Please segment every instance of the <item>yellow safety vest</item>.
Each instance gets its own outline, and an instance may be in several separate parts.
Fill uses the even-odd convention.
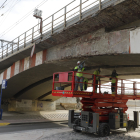
[[[97,70],[95,71],[94,71],[93,75],[94,73],[94,75],[99,75],[101,73]],[[99,80],[99,77],[97,76],[96,79],[97,80]]]
[[[82,70],[77,67],[79,66],[77,66],[73,69],[77,70],[78,68],[78,71],[76,72],[80,72],[84,71],[85,68],[82,68]],[[82,77],[84,75],[82,73],[76,73],[77,78],[78,77]]]
[[[110,77],[112,78],[112,83],[116,83],[116,78],[118,78],[118,76],[114,77]]]

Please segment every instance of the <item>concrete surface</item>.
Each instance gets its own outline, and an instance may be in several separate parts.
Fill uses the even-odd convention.
[[[68,41],[81,36],[90,32],[97,31],[97,30],[102,28],[106,28],[109,30],[128,24],[135,21],[139,19],[139,11],[140,13],[139,6],[139,0],[134,0],[134,2],[130,0],[105,0],[106,1],[102,2],[102,10],[98,11],[100,10],[97,8],[85,14],[85,16],[83,12],[82,18],[83,18],[80,22],[79,20],[79,16],[77,16],[75,22],[72,23],[72,25],[64,29],[58,30],[53,36],[49,36],[49,38],[42,39],[45,41],[38,40],[40,41],[35,42],[37,43],[35,52],[38,52],[45,49],[46,48],[50,48],[60,44],[68,42]],[[31,49],[32,48],[28,48],[26,51],[22,51],[21,54],[19,53],[8,58],[3,61],[1,61],[0,69],[2,70],[8,67],[14,63],[15,61],[20,60],[30,55]],[[45,36],[44,34],[43,38]],[[126,17],[127,15],[127,19]]]
[[[67,122],[63,122],[65,121],[61,122],[53,122],[37,124],[33,124],[17,125],[12,125],[0,127],[0,139],[5,140],[9,140],[7,139],[14,140],[54,140],[94,140],[139,140],[140,138],[140,134],[139,136],[140,130],[140,129],[136,129],[136,131],[131,133],[127,133],[126,130],[127,129],[121,129],[114,131],[112,131],[108,137],[100,137],[96,135],[82,132],[78,133],[67,127]]]
[[[56,110],[56,103],[54,102],[41,101],[35,100],[28,100],[23,99],[19,100],[9,100],[8,109],[8,111],[18,111],[16,112],[21,111],[52,111]]]
[[[13,124],[28,123],[40,122],[57,121],[64,120],[68,120],[68,110],[58,110],[54,111],[43,111],[27,112],[5,112],[3,113],[3,117],[1,121],[0,119],[0,125],[3,125],[3,123]],[[140,107],[129,107],[126,113],[129,114],[129,118],[133,120],[133,111],[140,111]],[[140,121],[140,117],[139,115],[139,119]]]
[[[18,124],[31,123],[44,122],[55,121],[68,120],[68,110],[59,110],[55,111],[44,111],[28,112],[4,112],[3,115],[2,120],[0,120],[0,126],[5,125],[14,124]]]
[[[0,76],[0,84],[2,81],[2,79],[8,79],[8,88],[3,91],[3,98],[8,99],[6,98],[28,99],[50,100],[54,101],[61,97],[52,97],[51,93],[52,87],[52,74],[55,72],[72,70],[76,64],[77,60],[85,60],[86,64],[87,72],[92,73],[98,67],[102,67],[102,75],[110,75],[115,66],[120,79],[123,75],[123,78],[140,78],[139,74],[140,68],[139,62],[140,56],[139,54],[129,54],[130,50],[129,49],[130,43],[129,39],[130,30],[118,31],[111,33],[106,33],[104,29],[99,30],[82,36],[82,37],[71,40],[65,44],[58,45],[57,47],[53,47],[43,51],[35,54],[33,58],[28,57],[22,60],[16,62],[10,67],[3,72]],[[135,29],[139,32],[140,29]]]

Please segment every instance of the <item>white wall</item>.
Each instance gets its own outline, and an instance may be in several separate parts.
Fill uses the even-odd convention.
[[[130,31],[130,53],[140,53],[140,28],[137,28],[137,29]]]
[[[59,105],[61,103],[76,103],[76,98],[75,97],[71,98],[73,97],[61,97],[63,98],[58,98],[60,99],[56,100],[56,105]]]

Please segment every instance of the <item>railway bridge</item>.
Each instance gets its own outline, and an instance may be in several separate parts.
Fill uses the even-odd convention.
[[[41,35],[38,31],[38,25],[35,26],[16,38],[12,40],[13,45],[9,44],[0,49],[0,85],[3,79],[8,79],[8,85],[7,89],[3,90],[3,100],[10,100],[9,110],[16,110],[17,107],[23,99],[27,102],[29,101],[30,107],[34,104],[39,105],[43,102],[47,102],[49,104],[48,109],[51,105],[55,110],[53,102],[59,98],[51,96],[52,84],[52,76],[54,72],[72,71],[78,60],[85,61],[86,65],[86,71],[91,73],[99,67],[102,69],[101,75],[110,75],[113,69],[115,69],[119,75],[119,78],[130,79],[140,78],[140,46],[139,48],[140,40],[140,1],[138,0],[75,0],[49,17],[43,20],[42,33]],[[33,56],[31,58],[31,51],[34,45],[35,49]],[[28,107],[24,110],[30,110]]]

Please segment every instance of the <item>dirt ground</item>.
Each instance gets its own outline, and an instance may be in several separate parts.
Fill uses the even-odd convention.
[[[45,137],[45,136],[39,139],[40,140],[140,140],[140,129],[137,129],[135,132],[129,133],[126,132],[125,129],[121,130],[116,130],[118,131],[111,132],[110,136],[106,137],[103,138],[93,134],[89,134],[81,132],[79,133],[73,131],[68,128],[66,128],[64,129],[59,130],[57,129],[56,128],[55,133],[53,133],[54,130],[51,131],[51,133],[49,133],[49,135]]]

